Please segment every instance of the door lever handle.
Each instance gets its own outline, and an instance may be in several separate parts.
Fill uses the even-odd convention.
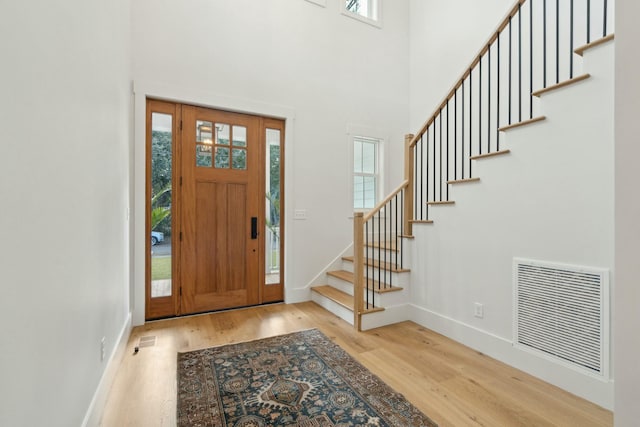
[[[257,226],[258,224],[257,217],[251,217],[251,239],[257,239],[258,235],[258,231]]]

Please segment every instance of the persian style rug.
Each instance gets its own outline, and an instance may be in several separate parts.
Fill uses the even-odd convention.
[[[179,427],[196,426],[252,427],[273,426],[325,427],[386,426],[408,427],[413,426],[436,426],[436,424],[320,332],[314,329],[275,337],[178,354],[178,396],[177,419]]]

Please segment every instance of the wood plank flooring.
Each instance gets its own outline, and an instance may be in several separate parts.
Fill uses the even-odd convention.
[[[345,322],[312,302],[291,305],[280,304],[153,322],[134,329],[127,346],[127,350],[113,384],[101,422],[101,426],[176,426],[176,353],[236,342],[246,341],[315,327],[319,329],[435,421],[442,426],[613,426],[612,413],[413,323],[407,322],[359,333]],[[142,348],[134,355],[134,349],[142,337],[157,337],[155,346]]]

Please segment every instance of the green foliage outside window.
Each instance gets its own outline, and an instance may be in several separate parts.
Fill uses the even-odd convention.
[[[172,157],[172,136],[171,132],[155,131],[152,131],[152,157],[151,161],[152,165],[152,196],[151,229],[162,232],[168,237],[171,233],[171,214],[170,210],[171,202]]]

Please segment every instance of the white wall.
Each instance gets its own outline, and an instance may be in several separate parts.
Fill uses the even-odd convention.
[[[638,285],[640,274],[640,264],[638,260],[640,237],[640,201],[638,187],[637,160],[640,156],[640,144],[638,144],[638,116],[640,112],[640,83],[637,78],[639,63],[637,52],[637,41],[640,37],[640,30],[637,24],[637,18],[640,14],[640,4],[634,0],[618,0],[616,17],[615,86],[615,131],[616,135],[615,158],[615,218],[616,288],[613,313],[615,324],[615,338],[614,351],[616,368],[614,421],[616,426],[623,427],[637,425],[640,414],[638,399],[640,395],[640,370],[638,366],[638,354],[640,354],[640,317],[639,313],[640,301],[640,289]]]
[[[0,212],[0,270],[1,274],[0,321],[2,332],[0,359],[0,426],[78,426],[82,423],[107,364],[107,359],[101,362],[101,338],[106,337],[106,359],[113,354],[118,338],[126,328],[128,316],[128,225],[126,214],[128,203],[128,151],[130,120],[129,5],[127,0],[96,2],[67,0],[56,2],[0,2]]]
[[[446,1],[430,0],[410,0],[410,119],[411,133],[416,132],[434,111],[472,60],[515,2],[514,0],[491,0],[487,1],[467,0]]]
[[[432,207],[434,224],[430,226],[414,226],[415,243],[412,296],[417,319],[426,326],[606,407],[611,407],[613,400],[612,385],[530,356],[512,347],[513,309],[512,265],[514,257],[610,269],[613,282],[614,253],[613,248],[613,45],[609,44],[585,54],[585,70],[593,75],[589,81],[544,96],[541,101],[542,113],[548,117],[544,123],[506,132],[502,146],[511,150],[511,155],[475,162],[474,175],[481,178],[481,183],[452,187],[449,197],[456,202],[454,207]],[[484,319],[474,318],[474,302],[484,303]]]
[[[290,289],[304,287],[352,240],[349,193],[350,180],[346,131],[349,124],[377,129],[389,139],[387,164],[397,167],[386,174],[387,190],[401,181],[402,147],[403,136],[408,130],[408,1],[383,1],[383,29],[348,18],[340,13],[338,0],[328,0],[325,8],[303,0],[222,0],[166,1],[138,0],[133,3],[132,11],[134,80],[137,87],[155,87],[151,95],[231,109],[238,105],[257,106],[238,109],[265,114],[278,109],[290,111],[296,120],[289,120],[286,147],[287,160],[291,165],[286,171],[287,195],[286,213],[292,219],[294,209],[307,209],[308,220],[288,222],[286,286]],[[136,313],[140,313],[143,291],[143,274],[136,274]],[[145,122],[136,120],[137,147],[144,143],[140,129]],[[136,159],[136,172],[145,166],[141,159]],[[136,218],[144,213],[139,209]]]

